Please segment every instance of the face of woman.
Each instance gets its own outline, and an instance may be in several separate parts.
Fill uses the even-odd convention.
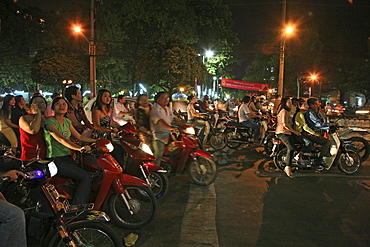
[[[286,105],[289,109],[290,108],[292,107],[292,103],[291,99],[288,99],[286,103]]]
[[[111,103],[111,94],[108,92],[104,92],[101,99],[102,103],[107,105]]]
[[[74,97],[72,98],[79,102],[81,102],[83,99],[81,92],[81,91],[79,88],[76,92],[76,95],[71,96]]]
[[[68,108],[67,103],[64,99],[63,99],[58,100],[54,105],[53,109],[55,113],[56,114],[65,114],[67,112]]]
[[[190,101],[190,103],[194,104],[196,102],[196,98],[194,96]]]
[[[12,97],[9,102],[10,107],[11,106],[15,106],[15,102],[16,102],[14,97]]]
[[[149,104],[148,97],[146,96],[141,96],[138,102],[139,104],[140,105],[144,107],[147,107]]]

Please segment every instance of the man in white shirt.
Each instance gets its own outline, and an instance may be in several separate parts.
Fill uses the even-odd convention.
[[[129,121],[133,121],[132,115],[133,115],[125,106],[126,101],[124,97],[124,95],[119,95],[117,101],[117,102],[114,106],[113,116],[113,120],[121,125],[123,125],[127,123]]]
[[[155,163],[160,165],[161,159],[164,153],[165,146],[169,141],[169,136],[172,131],[176,132],[179,130],[176,128],[171,126],[172,121],[175,119],[175,115],[172,112],[167,105],[168,105],[169,101],[169,95],[165,92],[158,92],[154,98],[155,103],[152,108],[150,115],[150,119],[151,127],[153,134],[153,147],[154,155],[156,159]]]
[[[258,142],[259,137],[260,133],[260,125],[254,122],[253,121],[249,116],[250,112],[248,107],[247,104],[250,100],[250,96],[246,96],[242,98],[242,103],[239,107],[238,112],[238,116],[239,122],[248,127],[253,129],[253,137],[252,142]]]

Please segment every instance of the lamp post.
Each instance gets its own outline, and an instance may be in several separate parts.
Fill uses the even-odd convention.
[[[94,16],[95,7],[94,6],[94,0],[91,0],[90,13],[90,40],[87,39],[87,38],[82,31],[80,27],[76,26],[74,27],[74,31],[81,34],[88,43],[89,44],[90,70],[90,76],[89,81],[91,94],[90,92],[90,98],[92,98],[96,96],[96,52],[94,24],[95,21]]]
[[[284,91],[284,77],[285,59],[285,46],[287,38],[287,36],[293,32],[293,28],[291,27],[287,27],[284,32],[281,33],[280,52],[280,61],[279,72],[278,91],[278,96],[279,94],[282,98],[283,97]]]

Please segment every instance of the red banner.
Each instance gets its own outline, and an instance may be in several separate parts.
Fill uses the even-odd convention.
[[[269,84],[265,84],[259,83],[250,82],[235,80],[222,78],[221,81],[221,85],[222,87],[226,87],[238,89],[256,91],[260,91],[267,92],[269,88]]]

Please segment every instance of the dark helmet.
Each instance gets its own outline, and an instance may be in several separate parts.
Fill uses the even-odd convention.
[[[209,100],[209,96],[208,95],[204,95],[203,98],[203,100]]]

